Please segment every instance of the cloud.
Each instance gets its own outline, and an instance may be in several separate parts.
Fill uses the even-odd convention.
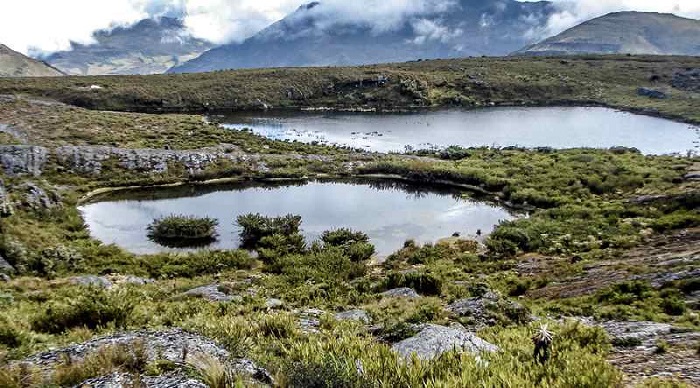
[[[70,42],[93,43],[92,35],[97,30],[129,25],[148,17],[170,16],[183,18],[189,34],[217,43],[241,41],[290,13],[308,0],[21,0],[6,0],[0,15],[0,42],[24,53],[37,54],[70,49]],[[462,0],[321,0],[322,4],[309,10],[316,20],[315,28],[326,30],[343,23],[361,23],[377,33],[402,27],[407,20],[413,24],[419,40],[440,39],[457,31],[440,31],[440,23],[415,22],[422,19],[430,20],[430,14],[448,11]],[[628,10],[673,12],[683,16],[700,18],[700,0],[554,0],[559,12],[554,15],[545,27],[532,28],[533,38],[554,34],[588,19],[611,11]],[[482,23],[490,23],[487,18]]]
[[[622,11],[632,11],[673,13],[680,16],[698,19],[700,18],[700,0],[553,0],[558,12],[551,16],[546,26],[533,29],[530,33],[533,38],[542,38],[555,35],[582,22],[611,12]],[[536,1],[534,0],[518,0],[522,1]]]
[[[459,37],[463,34],[463,30],[458,28],[454,29],[441,25],[439,21],[435,21],[427,19],[417,19],[411,24],[416,35],[414,39],[410,40],[412,44],[420,45],[434,41],[438,41],[442,43],[447,43],[451,40]]]

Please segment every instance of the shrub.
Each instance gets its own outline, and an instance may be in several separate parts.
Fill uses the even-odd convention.
[[[387,290],[389,289],[409,287],[415,290],[419,293],[427,295],[440,295],[442,290],[442,280],[437,277],[433,274],[422,272],[409,271],[409,272],[389,272],[384,283],[383,288]]]
[[[148,357],[144,343],[139,341],[132,342],[134,343],[111,345],[100,348],[96,353],[90,354],[84,359],[79,362],[74,362],[67,358],[63,363],[58,365],[52,377],[53,382],[58,386],[74,386],[90,378],[107,375],[115,371],[119,371],[140,374],[146,369]]]
[[[158,278],[168,278],[183,277],[190,278],[207,274],[217,273],[225,270],[246,269],[252,268],[255,262],[248,252],[238,250],[234,251],[204,251],[192,253],[176,253],[160,254],[151,256],[139,257],[139,261],[140,266],[146,269],[151,277]]]
[[[266,217],[259,214],[240,215],[237,219],[237,224],[241,227],[240,238],[242,247],[248,249],[255,249],[264,237],[275,235],[280,235],[287,236],[299,233],[301,222],[301,217],[289,214],[283,217]]]
[[[306,244],[304,236],[298,233],[289,235],[275,234],[263,237],[257,244],[257,251],[258,249],[260,259],[265,262],[270,262],[276,258],[286,256],[292,254],[300,254],[305,252]]]
[[[66,301],[48,303],[44,311],[34,316],[31,323],[33,330],[53,334],[60,334],[70,329],[83,327],[93,329],[111,324],[118,328],[124,327],[136,304],[137,298],[133,298],[125,292],[112,292],[90,288],[80,292]]]
[[[324,243],[331,246],[340,247],[356,243],[365,243],[369,241],[369,236],[362,232],[358,232],[345,228],[335,230],[331,231],[326,231],[322,234],[321,239]]]
[[[173,216],[157,219],[147,227],[149,239],[163,246],[176,248],[185,247],[199,247],[208,245],[217,240],[216,226],[219,224],[217,220],[210,218],[200,218],[189,216]]]

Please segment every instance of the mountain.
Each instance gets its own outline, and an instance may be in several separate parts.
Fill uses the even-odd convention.
[[[158,19],[145,19],[131,26],[99,31],[94,34],[95,44],[85,44],[72,43],[72,50],[57,52],[45,58],[47,62],[69,74],[78,75],[137,74],[157,74],[193,58],[215,46],[211,43],[189,36],[182,21],[174,18],[163,17]]]
[[[61,76],[65,74],[43,62],[33,59],[11,49],[4,45],[0,44],[0,77],[38,77]]]
[[[671,14],[632,12],[617,12],[587,21],[558,35],[526,48],[515,54],[522,55],[553,55],[576,54],[628,54],[687,55],[695,56],[700,55],[700,20],[682,18]]]
[[[215,48],[180,66],[173,68],[169,72],[203,72],[223,69],[295,66],[357,65],[373,63],[396,62],[420,59],[447,58],[481,55],[504,55],[518,49],[531,42],[527,37],[530,31],[545,24],[549,17],[555,10],[550,2],[520,2],[513,0],[461,0],[448,2],[448,6],[436,7],[414,15],[408,15],[390,28],[377,28],[377,23],[345,20],[332,11],[331,6],[318,1],[300,7],[296,11],[241,43],[228,44]]]

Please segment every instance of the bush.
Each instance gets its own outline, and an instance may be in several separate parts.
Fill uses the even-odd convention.
[[[360,262],[368,260],[375,254],[375,247],[369,243],[369,236],[363,232],[355,231],[346,228],[342,228],[331,231],[325,231],[321,237],[325,247],[337,247],[342,249],[345,255],[346,255],[354,262]]]
[[[404,287],[411,288],[421,294],[428,295],[440,295],[442,290],[442,280],[430,273],[418,272],[409,271],[411,272],[392,272],[388,273],[385,281],[383,287],[385,290]]]
[[[31,324],[33,330],[45,333],[60,334],[70,329],[85,327],[93,330],[111,324],[118,328],[123,328],[132,312],[138,298],[132,298],[124,292],[112,293],[108,291],[91,288],[81,292],[65,301],[48,303],[44,311],[33,317]]]
[[[208,245],[216,241],[217,237],[216,226],[219,224],[217,220],[210,218],[200,218],[189,216],[173,216],[175,215],[155,220],[147,227],[149,239],[163,246],[177,248],[196,247],[200,247]]]
[[[241,246],[246,249],[256,249],[263,238],[274,235],[280,235],[287,236],[299,233],[301,222],[301,217],[289,214],[283,217],[266,217],[259,214],[248,214],[239,216],[237,220],[238,225],[242,228],[240,234]]]
[[[139,257],[141,267],[145,268],[150,276],[156,278],[172,278],[181,277],[190,278],[207,274],[218,273],[225,270],[248,269],[252,268],[255,262],[248,252],[237,250],[235,251],[205,251],[190,253],[176,253],[160,254],[151,256]]]
[[[294,254],[301,254],[305,252],[306,244],[304,236],[298,233],[289,235],[275,234],[263,237],[258,243],[257,246],[259,257],[263,262],[270,263],[276,258]]]

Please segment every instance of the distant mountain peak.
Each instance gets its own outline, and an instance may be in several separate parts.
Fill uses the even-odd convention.
[[[28,57],[18,52],[13,50],[4,44],[0,44],[0,77],[36,77],[59,76],[65,75],[62,72],[41,61]]]
[[[354,18],[340,17],[329,9],[324,9],[324,1],[313,2],[303,5],[283,19],[273,24],[241,43],[234,43],[217,47],[186,63],[169,71],[174,72],[198,72],[237,68],[301,66],[354,65],[387,62],[396,62],[420,59],[462,57],[473,55],[505,55],[529,43],[528,31],[545,25],[548,19],[555,11],[550,2],[520,2],[513,0],[460,0],[452,2],[450,7],[439,6],[426,8],[422,12],[408,13],[400,19],[388,21],[374,19],[368,15],[358,15]]]
[[[673,14],[648,12],[625,11],[623,12],[613,12],[584,22],[555,36],[516,52],[515,55],[556,55],[579,54],[646,54],[669,55],[688,55],[695,56],[700,55],[700,21],[681,17]]]

